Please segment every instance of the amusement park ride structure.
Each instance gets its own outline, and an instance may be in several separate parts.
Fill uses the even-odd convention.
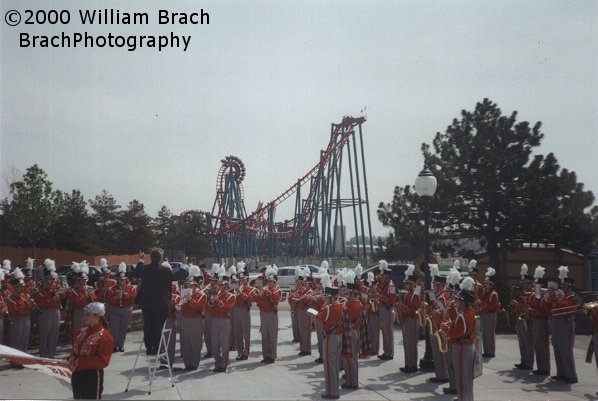
[[[259,202],[255,212],[247,214],[244,202],[243,180],[246,172],[244,164],[237,156],[224,157],[217,179],[216,196],[211,213],[205,213],[211,223],[214,240],[214,251],[220,257],[274,257],[283,256],[294,257],[346,255],[344,226],[352,220],[357,242],[355,253],[357,257],[366,257],[367,245],[373,251],[366,170],[363,146],[362,125],[367,118],[346,116],[340,124],[331,124],[330,139],[327,148],[320,153],[320,160],[312,169],[278,197],[267,203]],[[275,222],[276,207],[294,195],[296,200],[293,219]],[[348,220],[341,211],[345,208],[351,208],[352,213]],[[349,192],[346,197],[341,197],[345,192]]]

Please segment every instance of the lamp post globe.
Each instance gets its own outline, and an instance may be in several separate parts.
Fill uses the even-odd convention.
[[[424,165],[423,169],[416,178],[414,187],[416,192],[421,199],[422,203],[422,208],[424,223],[424,242],[423,247],[424,254],[423,265],[423,269],[425,277],[424,282],[424,294],[431,289],[431,279],[429,267],[429,203],[437,188],[437,179],[428,168]],[[427,324],[425,330],[425,352],[424,356],[420,361],[420,370],[426,371],[430,371],[434,370],[434,362],[432,354],[430,335]]]

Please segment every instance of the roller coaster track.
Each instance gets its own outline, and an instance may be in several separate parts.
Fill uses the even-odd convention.
[[[274,209],[280,204],[297,192],[298,188],[302,187],[306,183],[314,178],[322,168],[326,167],[330,162],[334,155],[338,155],[349,139],[349,135],[355,126],[364,122],[366,117],[344,117],[342,123],[334,125],[333,131],[334,135],[340,135],[338,141],[331,140],[327,148],[322,154],[319,162],[306,174],[288,189],[273,200],[261,206],[244,219],[235,221],[215,231],[215,235],[220,236],[240,232],[241,228],[245,225],[252,231],[259,232],[259,228],[264,226],[266,220],[265,215],[270,208]],[[302,228],[308,227],[313,219],[314,214],[310,202],[313,196],[313,192],[317,186],[311,184],[310,195],[304,202],[304,214],[307,218],[303,220]],[[293,233],[286,231],[277,233],[278,236],[287,237]],[[219,175],[224,173],[221,167]],[[281,226],[279,222],[276,226]]]

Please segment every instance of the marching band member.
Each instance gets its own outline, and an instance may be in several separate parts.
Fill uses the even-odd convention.
[[[550,315],[550,305],[543,301],[545,295],[542,286],[546,286],[546,281],[544,278],[545,272],[545,268],[541,266],[537,266],[534,272],[534,293],[528,297],[528,313],[532,320],[532,330],[533,344],[535,352],[537,369],[532,372],[537,375],[546,376],[550,375],[550,353],[549,342],[550,330],[548,322],[548,318]]]
[[[116,284],[116,280],[110,277],[111,272],[108,266],[107,259],[101,258],[99,267],[100,277],[98,281],[94,284],[95,296],[96,300],[105,304],[106,314],[109,318],[110,314],[109,312],[110,304],[106,303],[109,290]],[[125,267],[126,270],[126,264]]]
[[[373,272],[369,271],[366,281],[368,287],[367,296],[368,297],[366,306],[368,318],[367,323],[368,333],[370,341],[372,355],[378,355],[380,342],[380,330],[379,299],[378,287]]]
[[[230,325],[230,314],[235,303],[235,296],[228,291],[228,286],[229,278],[225,273],[225,267],[221,266],[218,288],[217,292],[213,291],[210,295],[207,307],[208,314],[211,316],[211,353],[215,360],[215,367],[212,372],[218,373],[225,372],[228,364],[229,357]]]
[[[527,274],[528,270],[528,266],[524,263],[521,268],[521,294],[510,302],[511,310],[516,317],[515,327],[519,345],[520,355],[520,363],[514,365],[517,369],[530,370],[533,368],[534,360],[534,347],[531,326],[531,320],[529,314],[528,306],[530,297],[533,296],[532,287],[534,277]]]
[[[403,302],[399,304],[400,311],[403,318],[402,329],[404,355],[405,357],[405,367],[400,368],[401,371],[407,373],[413,373],[418,371],[417,363],[418,361],[418,354],[417,349],[419,334],[419,329],[417,315],[417,311],[421,308],[422,301],[421,286],[416,286],[412,278],[415,266],[409,265],[405,273],[404,285],[405,295]]]
[[[250,352],[251,326],[251,318],[250,314],[251,304],[254,300],[253,294],[255,289],[248,284],[248,276],[245,272],[246,263],[242,261],[237,263],[237,272],[239,287],[235,292],[236,297],[233,309],[233,330],[235,333],[234,337],[236,340],[236,348],[238,355],[236,360],[247,360]]]
[[[89,270],[88,264],[84,261],[80,263],[74,262],[71,267],[75,277],[75,286],[69,292],[67,296],[67,310],[71,310],[71,329],[72,333],[76,333],[80,328],[84,326],[84,320],[85,316],[84,307],[88,304],[97,300],[92,287],[87,285]]]
[[[261,362],[267,364],[274,363],[277,357],[278,323],[278,304],[282,298],[282,294],[277,284],[277,268],[274,264],[273,268],[269,266],[266,269],[265,274],[267,281],[267,288],[258,289],[255,299],[260,311],[260,326],[262,345],[262,350],[263,358]]]
[[[478,304],[484,293],[484,287],[482,283],[478,279],[478,275],[477,260],[471,259],[468,265],[468,271],[469,277],[473,278],[476,286],[475,288],[476,304],[475,306],[476,310],[476,315],[477,313]]]
[[[550,291],[546,296],[546,302],[549,303],[552,311],[551,324],[552,343],[557,367],[557,375],[551,377],[552,380],[561,381],[571,384],[578,382],[573,351],[575,339],[575,317],[578,306],[579,306],[573,291],[574,280],[567,277],[568,267],[562,265],[559,269],[559,278],[561,279],[560,290],[556,291]]]
[[[447,284],[442,296],[443,296],[446,307],[446,319],[450,322],[454,321],[457,317],[459,313],[455,303],[455,294],[460,291],[461,274],[455,263],[453,267],[449,272],[447,279]],[[456,373],[452,361],[452,346],[450,341],[448,341],[447,365],[448,369],[449,383],[449,387],[443,387],[443,393],[448,394],[457,394],[457,386]],[[445,328],[441,325],[441,329],[445,330]]]
[[[368,313],[367,309],[368,305],[368,294],[367,296],[368,287],[364,285],[364,280],[362,279],[363,269],[359,262],[354,270],[355,274],[355,283],[358,289],[358,298],[361,304],[361,311],[359,331],[359,350],[358,359],[366,359],[370,357],[372,353],[371,348],[371,341],[369,337],[368,325]]]
[[[296,309],[298,317],[299,332],[300,336],[300,351],[298,355],[302,356],[311,355],[311,339],[312,335],[311,324],[311,315],[307,313],[309,299],[312,295],[312,291],[307,280],[307,272],[305,268],[299,267],[301,278],[302,276],[302,283],[300,289],[296,292],[294,297],[296,300]]]
[[[126,335],[132,315],[133,309],[133,305],[137,295],[136,288],[128,282],[126,267],[125,263],[121,262],[118,268],[115,285],[108,287],[107,292],[105,297],[109,306],[107,312],[110,323],[110,332],[114,339],[114,347],[113,352],[124,352],[124,344],[126,339]]]
[[[492,278],[496,273],[495,269],[489,267],[485,275],[485,280],[483,284],[484,290],[483,294],[480,299],[479,311],[481,318],[482,327],[483,357],[491,358],[495,357],[495,332],[496,328],[497,312],[500,308],[500,303],[498,294],[494,287],[493,279]]]
[[[24,280],[25,276],[18,266],[12,273],[13,277],[11,281],[13,290],[7,298],[7,307],[12,323],[10,327],[10,347],[26,352],[27,351],[30,335],[30,317],[35,305],[32,299],[26,290]],[[11,367],[16,368],[21,368],[23,366],[11,363]]]
[[[204,313],[204,341],[206,345],[207,352],[204,356],[204,359],[212,358],[212,336],[211,338],[212,318],[210,313]],[[208,294],[211,292],[218,292],[218,278],[220,270],[220,265],[217,263],[213,263],[211,270],[206,283],[206,293]]]
[[[311,282],[312,290],[312,294],[308,301],[308,307],[317,311],[321,309],[326,302],[326,298],[323,291],[323,288],[320,284],[322,275],[328,275],[327,270],[324,270],[318,278],[312,278]],[[319,356],[313,361],[316,363],[323,363],[323,324],[317,321],[314,316],[310,315],[310,321],[312,322],[315,329]]]
[[[362,305],[359,296],[360,290],[359,285],[355,283],[355,273],[351,271],[345,275],[346,286],[349,291],[348,299],[345,304],[346,309],[350,326],[350,333],[351,351],[350,355],[341,355],[345,373],[345,382],[340,387],[350,389],[358,389],[358,360],[360,348],[360,337],[361,311]]]
[[[437,337],[435,336],[435,332],[439,330],[445,315],[445,310],[449,301],[443,295],[446,282],[446,277],[439,276],[439,270],[437,265],[430,265],[430,273],[432,280],[432,285],[435,298],[435,302],[429,302],[427,314],[433,323],[431,330],[429,329],[428,335],[430,339],[431,348],[433,356],[435,372],[435,377],[430,378],[429,381],[439,383],[445,383],[449,381],[447,361],[445,353],[441,352]]]
[[[66,291],[62,289],[57,277],[54,261],[51,263],[45,266],[43,270],[44,278],[43,284],[39,286],[39,290],[34,297],[34,300],[40,309],[39,318],[39,327],[40,357],[55,358],[59,334],[60,318],[61,302],[66,296]]]
[[[380,264],[379,289],[379,304],[380,326],[382,334],[383,346],[383,354],[377,356],[383,360],[392,360],[394,356],[394,339],[393,328],[394,324],[392,310],[393,312],[393,306],[397,303],[398,297],[395,285],[390,278],[390,270],[386,260],[382,260],[378,263]]]
[[[201,272],[198,266],[192,265],[189,268],[189,275],[183,285],[180,301],[176,306],[178,313],[178,318],[180,329],[180,343],[185,367],[184,371],[192,371],[197,370],[200,361],[201,351],[203,344],[203,316],[204,310],[207,305],[207,298],[206,294],[198,289],[197,280],[201,280]]]
[[[328,399],[339,399],[339,385],[338,381],[339,369],[339,362],[341,353],[343,325],[343,305],[339,302],[338,297],[339,291],[338,287],[332,287],[328,279],[326,283],[323,279],[322,283],[325,287],[325,294],[329,296],[328,303],[318,313],[316,319],[322,322],[324,326],[324,342],[323,346],[324,358],[324,372],[326,392],[321,397]]]
[[[290,307],[290,311],[292,331],[292,335],[293,337],[292,342],[295,343],[300,342],[300,336],[298,318],[297,305],[297,301],[295,295],[297,291],[300,287],[300,283],[303,278],[299,273],[299,269],[295,269],[295,287],[289,294],[287,298]]]
[[[472,277],[466,277],[460,285],[461,291],[454,295],[454,302],[458,314],[449,323],[445,324],[444,330],[448,332],[448,340],[451,345],[451,361],[455,374],[455,378],[457,389],[457,396],[459,401],[473,401],[473,370],[475,355],[475,348],[474,343],[476,334],[475,329],[475,313],[472,305],[475,301],[475,297],[474,292],[476,288],[475,282]]]
[[[104,373],[104,368],[108,366],[111,358],[114,341],[106,326],[104,304],[99,302],[92,302],[84,307],[85,317],[85,325],[76,332],[73,342],[73,348],[68,358],[73,370],[71,381],[74,399],[100,399],[103,391]]]
[[[588,314],[589,324],[593,331],[593,335],[591,340],[591,344],[593,348],[594,353],[594,357],[596,364],[597,369],[598,367],[598,305],[592,304],[595,305],[586,309]],[[591,363],[591,356],[590,349],[588,349],[589,357],[588,355],[585,362]]]

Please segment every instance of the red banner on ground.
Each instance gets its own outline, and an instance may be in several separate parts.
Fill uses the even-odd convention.
[[[0,345],[0,358],[6,359],[12,363],[23,365],[24,367],[29,368],[54,377],[61,379],[70,383],[70,380],[72,373],[70,366],[66,360],[44,358],[36,357],[16,349],[2,345]]]

